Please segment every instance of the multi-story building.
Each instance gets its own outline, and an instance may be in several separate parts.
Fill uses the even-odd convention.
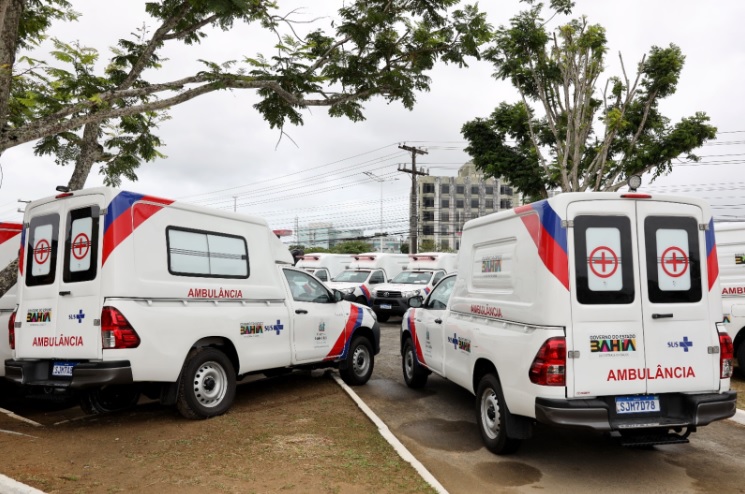
[[[464,223],[470,219],[516,206],[516,197],[511,186],[502,180],[491,177],[485,178],[472,162],[468,162],[459,169],[457,176],[423,176],[418,178],[417,208],[418,216],[418,244],[428,240],[433,242],[437,249],[458,251],[460,245],[460,236]]]
[[[366,238],[363,229],[341,230],[334,228],[333,223],[323,222],[317,223],[310,223],[305,226],[300,226],[297,228],[296,243],[307,248],[314,247],[328,249],[344,241],[355,240]],[[374,243],[371,239],[369,243]]]

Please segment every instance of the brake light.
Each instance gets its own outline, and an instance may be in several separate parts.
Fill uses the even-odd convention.
[[[733,372],[734,349],[731,337],[726,333],[719,333],[720,351],[720,379],[727,379],[731,377]]]
[[[102,343],[102,349],[109,349],[136,348],[140,343],[140,338],[128,321],[118,310],[112,307],[104,307],[102,311],[101,321]]]
[[[621,195],[622,198],[641,199],[650,199],[653,197],[649,194],[645,193],[626,193]]]
[[[535,384],[546,386],[565,386],[566,382],[565,376],[566,360],[566,346],[564,337],[556,337],[548,340],[544,343],[537,353],[531,365],[529,373],[530,380]]]
[[[16,315],[17,311],[13,311],[9,319],[8,326],[8,330],[9,346],[11,350],[15,350],[15,323]]]

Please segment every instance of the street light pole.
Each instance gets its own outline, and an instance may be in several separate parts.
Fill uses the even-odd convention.
[[[362,173],[376,181],[380,183],[380,226],[379,237],[380,235],[379,248],[380,252],[383,252],[383,182],[389,181],[398,180],[397,178],[386,179],[378,176],[370,172],[366,171]]]

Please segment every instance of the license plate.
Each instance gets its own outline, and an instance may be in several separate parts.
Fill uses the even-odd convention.
[[[75,365],[74,363],[58,362],[54,362],[52,370],[52,375],[58,377],[72,377],[73,369]]]
[[[618,414],[641,413],[652,413],[660,411],[659,396],[627,396],[625,397],[616,397],[616,411]]]
[[[380,307],[382,309],[389,309],[389,310],[393,307],[389,304],[381,304]]]

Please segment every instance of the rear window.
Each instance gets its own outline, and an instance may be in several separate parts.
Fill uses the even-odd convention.
[[[59,214],[54,214],[33,217],[30,221],[28,231],[28,248],[26,256],[26,286],[34,286],[54,284],[55,278],[59,231]]]
[[[574,221],[574,234],[577,296],[580,304],[628,304],[633,302],[635,297],[631,237],[631,223],[629,218],[624,216],[577,216]]]
[[[215,232],[168,227],[167,232],[168,264],[170,274],[181,276],[209,277],[218,278],[249,278],[249,269],[247,247],[245,240],[241,237]]]
[[[645,227],[647,270],[650,303],[689,303],[701,301],[702,296],[702,286],[697,219],[690,217],[650,216],[645,219]]]
[[[98,239],[100,209],[97,205],[73,210],[68,213],[67,220],[67,229],[65,239],[65,249],[63,279],[66,283],[80,282],[93,280],[97,277]]]

